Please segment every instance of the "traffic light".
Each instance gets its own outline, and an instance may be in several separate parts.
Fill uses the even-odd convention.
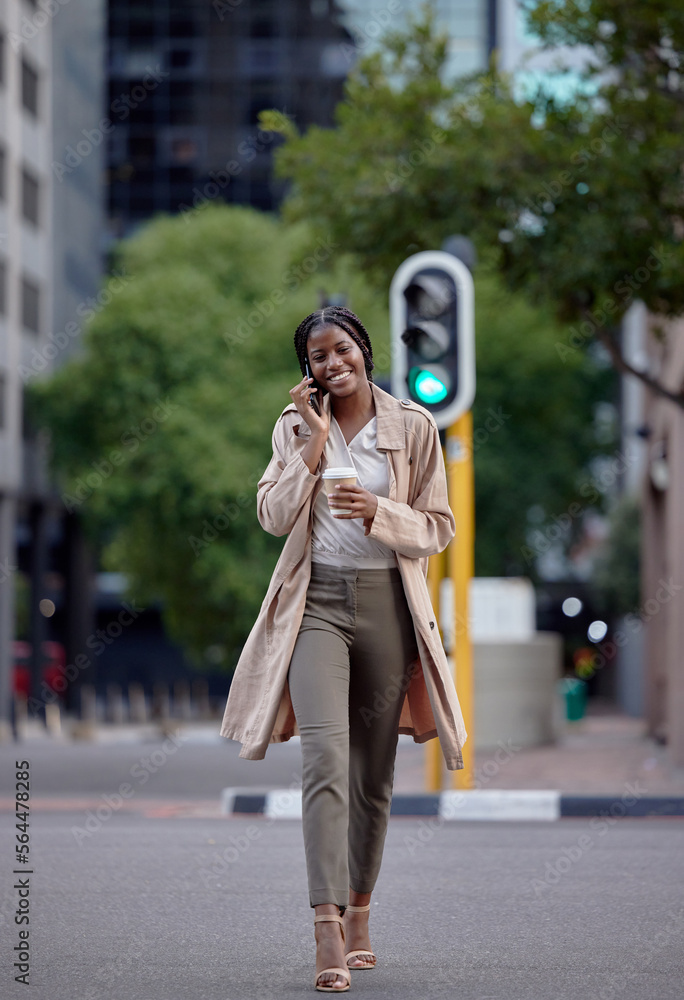
[[[471,406],[474,396],[475,385],[472,277],[467,267],[452,254],[441,251],[424,251],[411,256],[400,265],[393,278],[390,290],[390,306],[392,341],[392,394],[399,398],[407,396],[425,407],[431,412],[440,428],[448,427]]]

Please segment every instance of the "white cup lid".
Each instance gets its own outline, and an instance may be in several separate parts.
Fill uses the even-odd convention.
[[[336,468],[330,468],[322,473],[322,479],[330,479],[349,478],[358,476],[355,467],[338,467]]]

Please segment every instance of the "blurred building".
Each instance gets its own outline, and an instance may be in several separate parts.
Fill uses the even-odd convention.
[[[654,392],[634,376],[621,376],[622,445],[634,458],[627,466],[622,483],[624,492],[641,499],[641,592],[639,605],[619,623],[625,636],[616,653],[620,706],[631,715],[645,716],[649,736],[667,744],[671,764],[684,768],[684,412],[683,408]],[[624,358],[637,371],[648,373],[674,394],[681,393],[684,382],[684,320],[669,320],[650,314],[642,302],[636,299],[621,322],[621,345]]]
[[[31,22],[32,7],[18,0],[6,0],[0,12],[1,49],[0,78],[0,510],[0,717],[4,723],[8,719],[16,573],[16,527],[18,507],[25,497],[22,378],[19,369],[31,363],[32,353],[43,346],[52,304],[52,202],[50,178],[51,146],[51,89],[49,85],[52,71],[51,24],[40,29]]]
[[[102,116],[103,4],[81,0],[51,7],[21,0],[5,0],[0,11],[0,721],[8,720],[15,596],[18,567],[26,570],[31,581],[29,599],[32,631],[39,639],[41,619],[50,613],[50,604],[43,604],[49,585],[51,547],[69,535],[63,508],[47,477],[44,443],[35,437],[24,415],[24,387],[59,363],[75,346],[90,298],[97,295],[101,271],[102,201],[101,196],[102,146],[93,134]],[[38,641],[33,671],[39,671],[40,645]]]
[[[446,73],[452,78],[486,70],[492,52],[501,42],[499,26],[501,8],[507,0],[433,0],[438,25],[449,34]],[[386,30],[398,30],[404,27],[409,16],[419,14],[420,4],[411,0],[339,0],[341,23],[348,28],[357,51],[361,55],[371,50]]]
[[[120,237],[157,212],[178,213],[216,198],[269,210],[276,208],[285,189],[272,178],[272,155],[276,137],[258,130],[257,117],[261,110],[275,107],[291,115],[299,128],[332,124],[334,106],[339,102],[350,63],[341,46],[351,47],[351,37],[337,19],[337,4],[312,0],[248,0],[145,0],[109,0],[109,93],[105,116],[111,124],[108,140],[109,219],[112,235]]]
[[[108,99],[103,118],[107,122],[108,210],[111,237],[123,236],[157,212],[176,214],[217,198],[270,211],[278,207],[286,186],[273,178],[272,163],[277,137],[259,130],[257,121],[260,110],[277,107],[292,116],[301,131],[313,124],[332,126],[335,105],[342,99],[345,78],[358,57],[372,51],[386,30],[401,29],[421,8],[415,0],[169,0],[110,0],[108,19]],[[485,70],[495,49],[504,69],[517,69],[537,48],[535,40],[526,36],[516,0],[434,0],[437,22],[449,35],[447,74],[453,78]],[[537,54],[539,66],[529,72],[548,71],[547,56]]]
[[[644,635],[646,670],[646,716],[650,735],[667,742],[671,763],[684,769],[684,408],[643,387],[645,425],[643,429],[648,451],[642,484],[642,601],[636,621]],[[645,314],[644,335],[645,354],[641,355],[641,363],[673,393],[681,395],[684,384],[684,320],[667,321]],[[663,335],[655,334],[656,325]]]

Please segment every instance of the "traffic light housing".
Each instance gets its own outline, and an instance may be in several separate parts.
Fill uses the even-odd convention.
[[[448,427],[472,405],[475,387],[473,301],[472,275],[464,263],[451,254],[441,251],[424,251],[411,256],[400,265],[393,278],[390,290],[390,307],[392,342],[392,394],[399,398],[407,396],[431,411],[440,429]]]

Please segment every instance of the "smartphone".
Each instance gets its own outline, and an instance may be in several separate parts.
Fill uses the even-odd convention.
[[[310,395],[309,402],[316,413],[320,416],[321,414],[320,407],[318,401],[316,397],[317,393]],[[306,377],[310,378],[312,377],[308,361],[308,357],[305,360]],[[317,387],[317,384],[314,379],[313,387]]]

